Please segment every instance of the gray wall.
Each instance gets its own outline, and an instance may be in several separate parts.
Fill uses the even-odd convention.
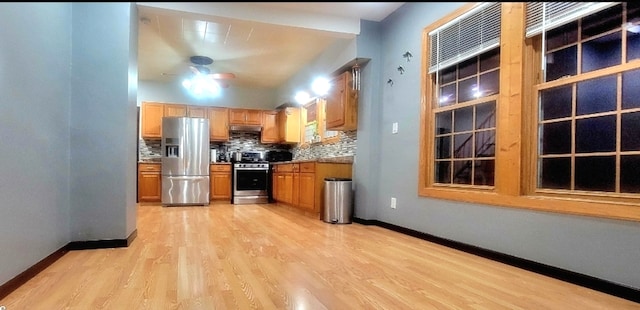
[[[1,285],[68,243],[70,234],[69,211],[70,140],[69,136],[71,37],[71,4],[30,4],[2,3],[0,8],[0,153],[0,281]]]
[[[182,86],[179,81],[170,82],[166,83],[150,81],[140,81],[138,87],[138,93],[137,97],[138,105],[143,101],[156,101],[174,103],[179,103],[193,105],[227,107],[265,109],[271,109],[277,106],[276,97],[276,91],[272,89],[263,89],[236,87],[237,86],[222,89],[223,95],[215,98],[195,98],[189,95]]]
[[[355,59],[357,54],[356,37],[352,38],[346,38],[336,39],[336,41],[306,66],[278,88],[276,102],[276,106],[286,103],[296,103],[295,96],[298,91],[305,91],[309,93],[311,97],[315,97],[311,89],[312,83],[319,77],[330,78],[333,73],[349,62]]]
[[[414,230],[584,274],[635,288],[640,288],[640,223],[595,218],[464,203],[419,197],[417,193],[419,152],[421,45],[422,29],[465,3],[407,3],[381,23],[379,42],[374,34],[369,45],[358,40],[358,53],[367,53],[377,46],[381,49],[381,61],[368,64],[366,73],[375,77],[364,77],[359,112],[358,148],[356,158],[356,190],[366,193],[357,193],[355,216],[367,219],[374,219]],[[362,27],[361,39],[377,31],[376,27]],[[391,134],[392,122],[399,122],[399,134]],[[414,55],[409,62],[400,55],[409,50]],[[389,207],[391,197],[397,197],[397,210]],[[380,66],[381,76],[375,76],[375,70],[368,66]],[[401,76],[396,68],[401,65],[406,69]],[[389,78],[395,80],[392,87],[386,83]]]
[[[135,218],[136,198],[136,153],[137,147],[136,104],[135,97],[131,96],[129,83],[136,83],[137,75],[130,76],[131,55],[137,55],[137,49],[132,40],[137,41],[137,31],[131,31],[132,15],[136,16],[134,4],[129,3],[73,3],[72,70],[71,127],[71,204],[72,224],[71,241],[120,239],[127,238],[135,227],[135,221],[126,219],[128,215]]]
[[[92,4],[66,3],[13,3],[0,5],[0,125],[0,196],[2,203],[0,210],[0,285],[5,283],[36,263],[72,241],[126,239],[136,229],[136,122],[137,38],[134,30],[137,23],[134,4],[128,3]]]
[[[354,216],[364,219],[376,219],[376,207],[379,203],[378,188],[380,184],[380,155],[379,148],[380,138],[383,130],[380,126],[381,116],[382,88],[378,87],[381,80],[382,56],[381,52],[382,46],[380,29],[381,23],[363,21],[361,25],[361,33],[357,39],[358,57],[371,59],[361,70],[361,83],[358,101],[358,136],[356,156],[354,164],[354,176],[353,180],[355,197]]]

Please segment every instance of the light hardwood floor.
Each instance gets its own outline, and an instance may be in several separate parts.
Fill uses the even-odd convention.
[[[332,225],[297,213],[288,208],[274,205],[242,205],[214,204],[207,207],[166,207],[151,205],[138,206],[138,235],[129,248],[71,251],[1,301],[7,310],[30,309],[349,309],[621,309],[640,309],[640,304],[486,259],[382,228],[357,224]]]

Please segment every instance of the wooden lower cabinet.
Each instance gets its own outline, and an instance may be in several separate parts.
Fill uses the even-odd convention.
[[[280,187],[281,189],[282,197],[282,201],[288,204],[293,204],[293,173],[291,172],[284,172],[282,175],[282,182]]]
[[[298,186],[300,194],[297,203],[298,207],[311,211],[315,210],[315,190],[316,192],[315,183],[315,173],[299,173],[299,182]]]
[[[138,202],[161,202],[161,193],[162,189],[161,184],[161,163],[138,163]]]
[[[230,200],[231,198],[231,164],[210,164],[210,200]]]
[[[348,163],[337,163],[317,161],[309,161],[311,162],[290,163],[274,164],[273,179],[273,197],[276,202],[292,206],[315,216],[319,217],[323,209],[324,201],[324,179],[332,177],[343,178],[352,178],[352,164]]]

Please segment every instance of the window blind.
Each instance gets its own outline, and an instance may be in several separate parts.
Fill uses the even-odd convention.
[[[429,73],[432,73],[482,53],[498,46],[500,42],[501,6],[499,2],[489,2],[487,3],[481,3],[471,10],[450,22],[445,24],[429,33],[430,47],[430,53],[429,57],[430,61]]]
[[[531,37],[541,33],[544,31],[558,27],[583,17],[619,3],[621,2],[526,2],[526,37]]]

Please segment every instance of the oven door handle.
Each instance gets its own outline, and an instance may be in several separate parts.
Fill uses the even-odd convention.
[[[266,168],[257,168],[239,167],[235,167],[234,169],[238,171],[267,171],[270,169]]]

